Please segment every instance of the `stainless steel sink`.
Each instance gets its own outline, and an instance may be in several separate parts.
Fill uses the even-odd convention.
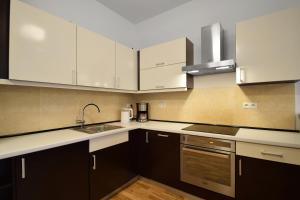
[[[82,128],[81,127],[75,128],[74,129],[74,130],[90,134],[93,134],[106,131],[118,129],[122,128],[124,127],[119,126],[104,124],[100,125],[96,125],[86,126]]]

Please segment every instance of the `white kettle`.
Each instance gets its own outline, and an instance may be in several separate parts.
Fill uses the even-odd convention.
[[[121,124],[128,124],[133,117],[133,109],[130,107],[124,107],[126,108],[122,108],[121,115]]]

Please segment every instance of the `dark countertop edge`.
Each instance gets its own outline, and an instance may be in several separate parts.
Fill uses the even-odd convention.
[[[283,129],[267,128],[254,127],[242,126],[227,125],[219,124],[200,123],[192,122],[181,121],[163,120],[149,119],[149,121],[165,122],[174,123],[192,124],[207,125],[216,125],[228,127],[243,128],[261,130],[280,131],[295,133],[300,133],[300,130]],[[53,131],[63,130],[68,129],[80,127],[80,125],[76,125],[78,126],[61,127],[61,128],[50,129],[38,131],[29,132],[14,134],[8,135],[4,135],[0,136],[0,139],[4,138],[8,138],[12,137],[28,135],[46,132]],[[85,124],[89,126],[92,125],[98,125],[108,123],[120,122],[120,120],[116,120],[114,121],[109,121],[97,123],[87,124]]]

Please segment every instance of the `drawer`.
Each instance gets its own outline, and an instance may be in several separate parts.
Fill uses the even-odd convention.
[[[182,63],[178,64],[166,66],[148,69],[142,69],[140,72],[140,90],[154,90],[165,89],[180,88],[184,88],[188,87],[187,77],[186,73],[182,72],[182,68],[185,64],[186,63]]]
[[[287,163],[291,164],[300,165],[300,149],[291,148],[275,146],[268,145],[258,144],[243,142],[236,142],[236,154],[242,156],[251,157],[266,160],[274,161],[283,163]]]
[[[89,152],[93,152],[99,150],[112,146],[122,143],[130,141],[129,140],[129,136],[128,132],[124,132],[122,133],[118,133],[106,136],[93,139],[92,138],[89,142]]]
[[[175,40],[156,45],[151,47],[145,48],[140,51],[140,68],[142,69],[146,69],[155,67],[159,67],[180,63],[185,63],[187,60],[186,53],[187,55],[187,49],[186,47],[187,43],[187,39],[185,38],[180,38]]]

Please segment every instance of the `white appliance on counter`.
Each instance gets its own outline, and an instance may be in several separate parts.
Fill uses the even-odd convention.
[[[128,107],[123,108],[121,112],[121,124],[128,124],[133,117],[133,110],[130,106],[126,106]]]

